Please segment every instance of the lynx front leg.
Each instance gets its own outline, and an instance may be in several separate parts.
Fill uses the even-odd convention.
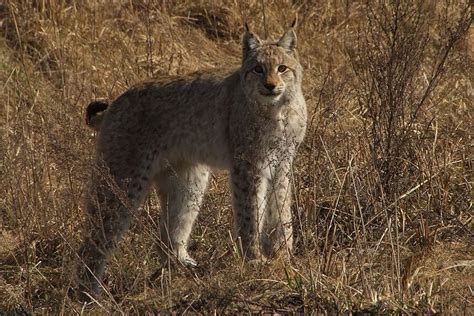
[[[235,227],[235,235],[243,256],[247,259],[251,260],[256,259],[263,259],[260,249],[260,231],[263,221],[263,215],[266,203],[265,196],[267,184],[267,180],[254,170],[250,163],[241,160],[235,162],[232,170],[231,179],[231,183],[233,198],[233,203]]]
[[[288,255],[291,253],[293,240],[291,207],[292,195],[290,179],[290,164],[287,164],[277,171],[269,185],[267,196],[269,200],[267,207],[261,236],[263,252],[266,256],[270,257],[280,250],[286,249]]]

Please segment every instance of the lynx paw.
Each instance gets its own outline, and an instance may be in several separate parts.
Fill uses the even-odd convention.
[[[180,262],[184,265],[190,268],[194,268],[198,266],[197,262],[192,258],[188,256],[188,257],[181,259],[180,257]]]

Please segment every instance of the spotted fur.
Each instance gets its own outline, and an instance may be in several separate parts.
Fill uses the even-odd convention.
[[[187,76],[163,78],[142,83],[131,88],[109,105],[90,105],[86,113],[89,122],[101,112],[104,118],[95,126],[99,130],[97,144],[97,162],[100,172],[94,172],[88,201],[89,227],[80,255],[86,268],[80,273],[81,290],[98,296],[107,258],[130,225],[136,211],[143,203],[151,187],[156,184],[161,200],[161,239],[181,262],[190,265],[196,264],[187,251],[188,240],[208,183],[210,167],[230,170],[235,227],[235,237],[245,258],[251,260],[273,256],[280,248],[290,253],[292,249],[291,196],[291,167],[298,147],[305,135],[307,117],[306,106],[301,87],[303,73],[296,50],[296,36],[292,27],[278,41],[263,41],[247,30],[243,39],[243,55],[241,68],[228,72],[219,70],[195,73]]]

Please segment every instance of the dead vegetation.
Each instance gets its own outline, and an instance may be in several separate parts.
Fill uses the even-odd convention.
[[[377,2],[351,1],[332,2],[292,1],[179,1],[42,1],[10,0],[0,5],[0,78],[2,83],[0,197],[0,313],[161,312],[230,313],[254,311],[281,312],[340,312],[472,314],[473,255],[472,188],[473,163],[472,142],[472,69],[474,48],[469,1],[418,2],[396,1]],[[103,301],[84,309],[67,296],[76,251],[80,242],[84,213],[84,197],[92,163],[94,136],[84,123],[84,106],[94,99],[112,100],[134,82],[162,74],[181,74],[204,68],[238,65],[240,58],[240,36],[245,20],[262,36],[280,34],[297,13],[299,18],[299,51],[305,71],[304,89],[309,107],[310,126],[294,169],[296,252],[290,264],[277,260],[261,266],[246,266],[237,257],[230,239],[231,212],[225,176],[215,177],[193,236],[193,255],[202,265],[196,270],[161,271],[156,257],[159,208],[153,193],[109,264]]]

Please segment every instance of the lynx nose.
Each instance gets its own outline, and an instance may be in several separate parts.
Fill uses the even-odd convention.
[[[265,82],[264,87],[271,92],[274,92],[274,90],[276,87],[276,85],[272,83],[266,83]]]

